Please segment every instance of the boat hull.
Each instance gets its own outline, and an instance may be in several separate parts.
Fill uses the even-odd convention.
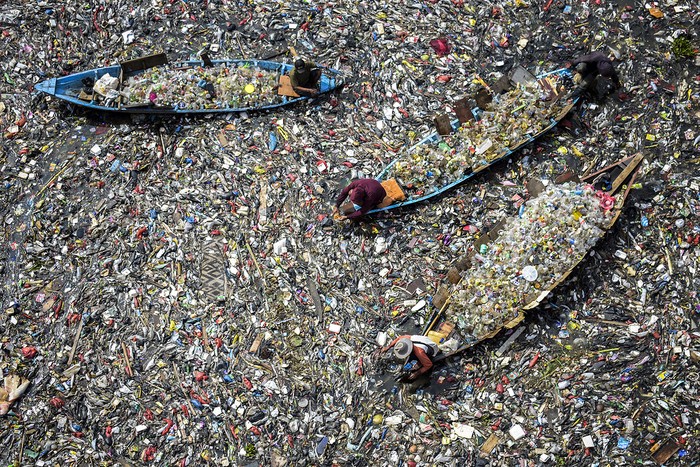
[[[310,99],[304,96],[294,98],[282,97],[281,101],[264,105],[244,107],[228,107],[201,109],[178,108],[174,106],[130,106],[112,107],[97,104],[83,100],[78,97],[83,86],[82,79],[92,78],[95,82],[108,73],[112,76],[119,76],[122,69],[121,65],[98,68],[57,78],[52,78],[38,83],[34,86],[36,90],[47,94],[77,106],[97,111],[124,114],[202,114],[233,113],[275,109]],[[227,65],[248,66],[268,71],[275,71],[281,75],[289,73],[294,65],[277,62],[262,60],[241,60],[212,60],[213,65]],[[343,82],[337,70],[324,68],[319,83],[319,94],[330,92],[342,86]],[[174,63],[173,67],[205,67],[204,61],[183,61]]]
[[[582,177],[580,181],[584,183],[591,183],[603,174],[609,175],[611,182],[611,187],[608,193],[618,196],[619,198],[612,210],[610,218],[604,227],[604,231],[610,230],[618,220],[630,191],[640,169],[643,158],[641,153],[622,159],[616,163],[594,173]],[[448,337],[457,339],[461,344],[456,350],[445,352],[436,360],[441,360],[456,355],[485,340],[495,337],[501,330],[516,327],[525,318],[525,312],[536,308],[557,287],[562,284],[579,265],[586,255],[570,267],[554,281],[552,285],[543,290],[535,296],[529,298],[524,305],[520,306],[517,314],[514,318],[502,323],[486,333],[475,338],[466,339],[453,324],[453,335]],[[433,299],[432,303],[436,308],[434,313],[424,330],[424,334],[429,335],[431,331],[436,332],[446,323],[445,312],[449,305],[451,296],[446,287],[442,287]],[[487,244],[497,238],[503,223],[499,223],[483,236],[487,240],[475,243],[475,251],[481,243]],[[447,276],[458,277],[460,273],[460,268],[453,268]],[[464,260],[457,263],[468,264]]]
[[[499,162],[508,158],[552,129],[570,112],[578,100],[578,97],[574,97],[568,105],[554,117],[550,120],[549,124],[537,133],[526,138],[521,141],[513,148],[505,148],[504,153],[500,156],[486,164],[481,165],[473,168],[463,176],[425,195],[409,198],[403,201],[394,203],[387,206],[376,208],[366,214],[375,214],[393,209],[410,206],[419,203],[424,202],[441,195],[472,178],[478,174]],[[443,140],[437,131],[428,135],[416,144],[407,150],[409,155],[420,146],[428,144],[436,144]],[[386,179],[393,167],[403,159],[397,158],[386,166],[376,178],[380,182]],[[551,75],[568,75],[571,73],[566,69],[561,69],[537,76],[538,80]],[[459,120],[455,120],[451,122],[453,131],[457,131],[460,126]]]

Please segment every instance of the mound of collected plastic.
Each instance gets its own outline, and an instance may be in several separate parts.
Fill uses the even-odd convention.
[[[461,282],[455,286],[447,316],[464,331],[475,338],[488,334],[516,317],[520,308],[531,301],[532,296],[553,287],[562,275],[577,264],[604,233],[610,219],[611,196],[595,190],[592,186],[568,183],[561,185],[551,185],[537,197],[528,201],[520,211],[519,215],[507,220],[498,237],[491,243],[482,245],[474,257],[476,265],[464,272]]]
[[[518,86],[503,94],[493,96],[493,100],[488,110],[479,113],[479,121],[471,120],[464,123],[455,134],[435,145],[428,144],[416,146],[404,159],[396,162],[386,178],[397,178],[412,194],[421,195],[428,194],[461,179],[474,168],[491,162],[526,143],[551,123],[551,119],[560,113],[568,103],[564,98],[552,102],[550,92],[538,84],[534,83],[526,86]],[[558,79],[553,85],[563,90],[563,83]]]
[[[251,67],[239,67],[233,66],[200,67],[181,69],[164,67],[152,68],[127,79],[123,91],[128,97],[128,105],[135,105],[152,103],[156,105],[195,110],[218,108],[244,108],[278,103],[282,99],[276,92],[278,73]]]

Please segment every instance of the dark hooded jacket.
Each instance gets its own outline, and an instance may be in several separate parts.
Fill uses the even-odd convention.
[[[595,76],[599,74],[607,78],[611,79],[616,86],[620,87],[620,80],[609,57],[601,52],[593,52],[593,53],[586,55],[580,57],[573,62],[573,66],[575,67],[580,64],[586,64],[585,68],[581,73],[585,81],[588,78],[595,78]]]

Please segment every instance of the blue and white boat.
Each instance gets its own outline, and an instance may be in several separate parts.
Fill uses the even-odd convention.
[[[35,89],[80,107],[112,113],[165,114],[197,114],[226,113],[274,109],[307,100],[308,97],[283,95],[278,90],[281,81],[293,68],[293,64],[251,59],[211,60],[190,60],[170,63],[164,54],[156,54],[112,66],[94,69],[43,81],[35,85]],[[343,85],[339,70],[321,68],[321,75],[316,85],[319,94],[330,92]],[[94,84],[106,80],[114,85],[106,92],[101,92]]]
[[[483,127],[496,127],[492,122],[499,121],[499,116],[487,110],[476,107],[471,109],[474,119],[464,125],[457,119],[451,122],[453,134],[441,135],[436,131],[426,136],[387,165],[376,177],[379,182],[395,181],[404,192],[405,198],[372,210],[367,214],[373,214],[422,202],[438,196],[455,187],[502,160],[509,157],[553,128],[568,114],[579,98],[571,93],[573,85],[570,70],[561,69],[542,74],[536,77],[521,69],[520,76],[529,75],[527,82],[514,88],[523,94],[513,98],[514,103],[500,102],[505,112],[500,121],[514,122],[517,126],[521,120],[536,121],[536,125],[528,122],[529,127],[508,136],[510,140],[506,146],[502,138],[498,138],[499,129],[494,129],[495,137],[487,138],[469,137],[468,130],[472,129],[486,136],[490,135]],[[534,106],[539,106],[538,118],[525,118]],[[500,95],[494,93],[494,102],[508,100],[508,93]],[[523,99],[522,95],[527,95],[528,99]]]

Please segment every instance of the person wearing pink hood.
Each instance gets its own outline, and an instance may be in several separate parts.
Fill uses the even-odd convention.
[[[338,216],[341,205],[348,196],[353,206],[354,210],[350,209],[351,213],[344,209],[343,216],[340,216],[341,219],[355,219],[362,216],[374,208],[382,202],[386,196],[386,191],[379,181],[372,179],[359,179],[352,182],[342,190],[336,201],[335,207],[333,209],[333,214]]]

